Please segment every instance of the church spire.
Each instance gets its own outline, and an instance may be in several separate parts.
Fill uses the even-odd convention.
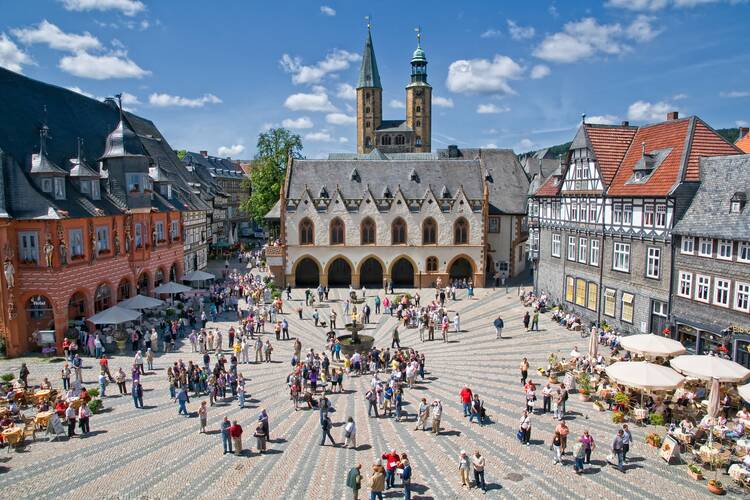
[[[371,32],[371,25],[369,17],[367,17],[368,23],[368,32],[363,54],[362,59],[357,88],[382,88],[372,41]]]

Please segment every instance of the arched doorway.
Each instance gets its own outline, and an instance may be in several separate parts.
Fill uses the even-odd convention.
[[[391,275],[391,279],[394,287],[398,286],[401,287],[414,287],[414,266],[407,258],[402,257],[395,262],[392,268]]]
[[[494,261],[491,255],[487,255],[486,257],[485,268],[485,272],[488,279],[493,280],[494,280],[495,267],[494,262]]]
[[[173,263],[171,267],[170,266],[169,277],[169,281],[176,282],[177,282],[177,274],[178,270],[177,263]]]
[[[129,279],[123,278],[120,282],[118,286],[117,301],[120,302],[125,300],[131,298],[132,294],[132,288]]]
[[[136,286],[136,290],[137,294],[148,295],[149,287],[149,277],[146,272],[142,272],[139,276]]]
[[[349,286],[352,282],[351,278],[352,272],[351,267],[345,259],[339,257],[331,263],[328,269],[328,286]]]
[[[463,280],[464,279],[468,280],[472,278],[473,270],[471,263],[464,257],[457,258],[459,259],[454,260],[449,269],[449,278],[454,280],[459,279]]]
[[[375,257],[370,257],[360,265],[360,285],[365,287],[379,289],[383,284],[383,268],[380,262]]]
[[[55,330],[53,307],[49,299],[42,295],[34,295],[28,299],[25,305],[27,320],[27,335],[32,339],[34,343],[41,344],[40,338],[34,333],[41,330]]]
[[[158,268],[155,273],[154,278],[154,287],[157,287],[164,283],[164,271],[162,268]]]
[[[76,292],[70,297],[68,307],[68,321],[79,321],[85,319],[86,315],[86,298],[83,292]]]
[[[297,263],[295,271],[295,286],[300,287],[317,287],[319,284],[320,269],[316,261],[309,257],[305,257]]]
[[[97,287],[94,298],[94,314],[98,313],[112,306],[112,301],[111,290],[109,284],[103,283]]]

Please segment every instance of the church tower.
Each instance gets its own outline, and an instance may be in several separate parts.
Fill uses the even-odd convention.
[[[421,30],[417,29],[418,46],[413,53],[411,64],[411,80],[406,89],[406,125],[413,130],[413,152],[431,152],[431,106],[432,88],[427,82],[427,61],[425,53],[421,47]]]
[[[356,93],[357,97],[357,151],[361,154],[370,152],[376,145],[376,136],[375,131],[382,123],[382,88],[371,37],[371,26],[368,22],[368,32],[363,54]]]

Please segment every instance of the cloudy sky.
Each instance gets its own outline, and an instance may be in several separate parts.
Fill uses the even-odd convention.
[[[432,1],[430,14],[411,13],[404,1],[382,0],[372,13],[373,2],[299,0],[295,1],[101,0],[0,0],[0,66],[98,98],[122,92],[126,108],[154,120],[173,146],[239,158],[251,158],[259,131],[280,124],[301,134],[308,157],[322,156],[331,151],[352,151],[356,147],[353,96],[366,30],[364,16],[373,13],[373,38],[384,91],[384,118],[403,118],[404,87],[408,81],[410,56],[416,44],[414,28],[421,25],[428,61],[428,79],[434,88],[433,148],[449,144],[513,148],[518,152],[570,140],[583,112],[593,121],[612,124],[624,120],[641,123],[662,119],[668,110],[699,115],[717,129],[750,123],[750,50],[747,37],[750,15],[748,0],[633,0],[500,2],[496,1]]]

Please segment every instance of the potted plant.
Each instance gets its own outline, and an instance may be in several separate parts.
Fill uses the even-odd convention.
[[[615,394],[614,399],[614,403],[620,408],[623,413],[628,411],[630,407],[630,398],[625,392],[620,391]]]
[[[120,352],[124,352],[126,347],[127,335],[124,330],[117,328],[114,333],[114,339],[117,347]]]
[[[582,401],[590,401],[591,383],[591,379],[589,373],[583,371],[577,378],[578,387],[578,391],[581,396]]]
[[[618,411],[614,411],[612,415],[612,422],[615,423],[620,423],[624,422],[625,418],[625,417],[624,413]]]
[[[692,463],[688,465],[688,475],[692,478],[697,481],[702,480],[703,477],[702,470],[697,464],[693,463]]]
[[[709,491],[713,494],[718,495],[724,495],[725,491],[723,484],[719,481],[715,479],[707,481],[707,487]]]
[[[662,443],[662,439],[660,435],[655,433],[649,433],[646,437],[646,443],[650,446],[654,448],[660,448]]]
[[[92,399],[88,404],[89,408],[93,414],[96,414],[100,412],[103,407],[103,403],[101,399],[95,398],[97,399]]]
[[[99,389],[97,388],[91,388],[87,389],[88,394],[93,398],[97,398],[99,395]]]
[[[1,376],[0,375],[0,379],[5,382],[8,383],[12,381],[15,377],[15,375],[11,373],[6,373]]]
[[[663,426],[665,422],[664,416],[660,414],[651,414],[649,417],[650,424],[654,426]]]

